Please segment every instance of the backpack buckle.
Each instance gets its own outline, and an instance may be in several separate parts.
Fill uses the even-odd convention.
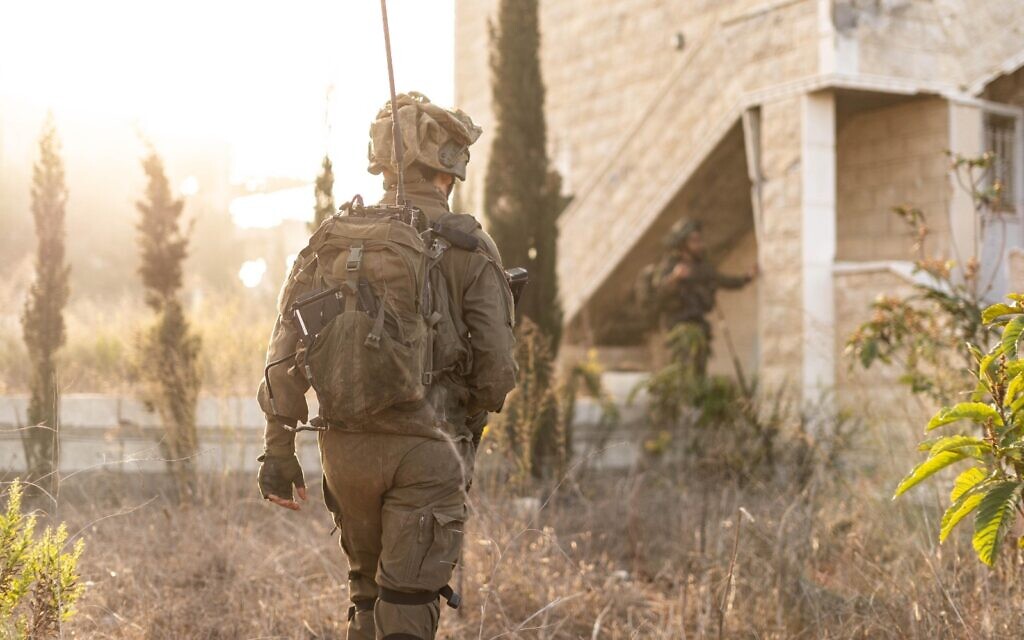
[[[351,247],[348,258],[346,262],[346,270],[350,272],[358,271],[361,265],[363,254],[363,249],[362,245],[357,245],[352,247]]]
[[[375,349],[379,349],[380,344],[381,340],[381,336],[375,334],[372,332],[367,335],[367,337],[364,342],[364,346],[368,348]]]
[[[448,244],[441,238],[434,238],[433,242],[429,250],[429,258],[432,260],[438,260],[448,248]]]
[[[424,372],[422,376],[422,383],[424,386],[428,386],[432,385],[434,377],[434,372]]]

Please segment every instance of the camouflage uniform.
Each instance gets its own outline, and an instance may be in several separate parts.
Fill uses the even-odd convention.
[[[341,532],[341,544],[349,562],[350,609],[348,639],[433,639],[440,615],[439,592],[448,584],[460,553],[477,438],[489,411],[499,410],[515,381],[512,299],[495,244],[470,216],[450,216],[447,195],[424,176],[437,168],[464,179],[469,146],[480,132],[462,112],[442,110],[417,94],[398,96],[399,114],[409,164],[406,173],[405,197],[434,223],[439,219],[477,237],[481,245],[475,252],[452,247],[441,258],[440,271],[448,292],[450,319],[434,339],[434,355],[444,372],[429,388],[426,402],[384,410],[373,424],[354,432],[333,426],[319,434],[325,500]],[[267,417],[265,447],[267,459],[287,460],[294,452],[294,435],[281,427],[307,418],[305,378],[295,368],[270,370],[278,415],[271,411],[264,385],[258,397]],[[385,106],[371,128],[370,171],[376,174],[391,168],[391,112]],[[281,314],[274,329],[267,355],[268,362],[293,351],[299,334],[288,318]],[[285,286],[302,286],[301,271],[295,268]],[[388,184],[382,202],[395,203],[395,184]]]
[[[706,317],[714,310],[718,289],[740,289],[751,281],[751,276],[732,276],[721,274],[704,254],[694,255],[682,247],[691,233],[700,230],[700,224],[684,220],[675,226],[665,242],[669,250],[655,271],[657,299],[660,323],[662,331],[669,331],[683,324],[694,327],[704,339],[704,346],[696,352],[694,358],[694,372],[701,376],[705,375],[712,336],[711,325]],[[684,264],[689,272],[685,277],[674,279],[670,276],[678,264]]]

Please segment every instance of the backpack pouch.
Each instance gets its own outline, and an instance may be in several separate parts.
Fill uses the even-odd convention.
[[[376,346],[369,346],[367,339],[374,326],[374,318],[361,311],[348,311],[334,318],[320,334],[305,354],[305,360],[311,370],[313,386],[321,403],[321,414],[330,422],[339,422],[348,427],[357,427],[381,411],[398,404],[422,401],[426,395],[423,383],[425,326],[422,320],[408,342],[403,342],[383,330]]]

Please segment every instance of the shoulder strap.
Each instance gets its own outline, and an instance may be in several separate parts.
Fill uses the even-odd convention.
[[[434,359],[434,342],[437,326],[443,315],[435,309],[435,293],[432,286],[431,278],[446,251],[453,246],[473,252],[477,246],[477,238],[444,223],[451,214],[446,214],[437,222],[431,223],[430,228],[433,239],[428,249],[426,267],[421,295],[422,312],[427,328],[428,335],[426,339],[425,362],[426,366],[422,381],[425,386],[431,386],[438,371]],[[447,304],[446,300],[441,304]]]
[[[476,251],[480,246],[480,240],[472,233],[481,226],[473,217],[467,214],[457,214],[449,213],[444,215],[436,222],[431,224],[431,230],[437,235],[445,239],[451,246],[468,251]]]

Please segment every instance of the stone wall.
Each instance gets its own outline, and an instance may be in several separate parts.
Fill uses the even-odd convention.
[[[765,12],[739,15],[721,22],[690,44],[675,69],[666,71],[666,83],[652,107],[634,128],[620,133],[621,144],[606,164],[598,168],[561,219],[558,267],[560,281],[574,283],[572,288],[563,287],[563,307],[570,320],[647,231],[660,219],[669,203],[735,125],[749,92],[812,74],[816,71],[816,6],[814,2],[777,3]],[[604,231],[596,238],[590,231],[596,227]]]
[[[758,353],[758,307],[760,278],[740,290],[720,290],[718,294],[718,308],[721,314],[716,314],[711,318],[713,331],[712,354],[708,367],[711,374],[732,376],[735,370],[728,342],[730,336],[733,348],[748,379],[757,371],[759,362]],[[754,231],[750,230],[737,241],[730,251],[717,266],[722,273],[729,275],[743,275],[756,265],[757,246]]]
[[[541,2],[542,70],[547,87],[546,110],[552,164],[566,176],[568,191],[579,193],[666,89],[666,83],[696,48],[707,49],[708,39],[715,39],[714,53],[706,51],[696,63],[687,64],[688,88],[669,105],[701,112],[709,119],[721,114],[710,104],[719,90],[734,96],[734,89],[755,84],[762,86],[814,71],[815,0],[700,0],[668,3],[663,0],[553,0]],[[493,127],[489,78],[487,21],[496,6],[496,0],[456,0],[456,102],[484,126],[485,133],[474,147],[469,179],[462,195],[465,208],[476,211],[482,210],[483,180]],[[676,48],[676,34],[682,34],[684,47]],[[678,128],[669,131],[681,136],[689,133]],[[750,69],[744,62],[755,62]]]
[[[801,162],[802,118],[800,96],[765,104],[762,108],[762,133],[764,182],[762,195],[763,225],[761,260],[759,343],[761,347],[760,377],[766,390],[788,388],[797,389],[801,383],[799,376],[802,369],[804,324],[802,280],[802,169]]]
[[[1017,248],[1012,248],[1008,254],[1008,271],[1009,289],[1014,292],[1024,292],[1024,250]]]
[[[900,77],[954,87],[969,86],[997,73],[1000,66],[1024,53],[1024,0],[936,0],[930,3],[911,0],[834,0],[833,17],[840,39],[840,70],[846,72]]]
[[[491,109],[488,21],[498,0],[455,0],[455,105],[468,113],[483,130],[482,136],[471,148],[472,157],[467,170],[467,180],[456,187],[459,204],[466,211],[480,216],[482,212],[483,191],[488,154],[492,139],[494,118]]]
[[[837,358],[837,406],[869,424],[879,424],[903,429],[919,434],[928,418],[937,409],[922,396],[915,396],[897,380],[902,373],[897,367],[876,363],[867,371],[844,354],[846,343],[858,325],[870,318],[872,301],[880,294],[903,296],[911,293],[911,285],[905,278],[881,269],[853,273],[842,273],[835,276],[837,316],[836,346]]]
[[[577,0],[541,1],[542,71],[547,88],[546,104],[551,160],[565,175],[567,191],[571,191],[616,140],[622,130],[650,100],[666,69],[679,54],[671,44],[671,35],[683,28],[684,8],[657,0],[614,0],[598,3]],[[497,0],[456,0],[456,103],[484,126],[484,134],[474,147],[469,180],[466,184],[463,203],[471,211],[482,211],[483,181],[493,133],[490,84],[488,22],[497,5]]]
[[[946,254],[949,243],[949,209],[951,184],[948,171],[950,165],[944,151],[949,148],[949,115],[947,102],[939,98],[923,98],[881,108],[862,111],[839,121],[837,136],[837,191],[838,259],[842,261],[910,260],[911,239],[906,232],[907,228],[891,210],[897,205],[918,206],[926,215],[933,239],[926,247],[927,252]]]
[[[1020,107],[1024,107],[1024,68],[1022,68],[997,78],[984,88],[982,96],[986,99]]]

